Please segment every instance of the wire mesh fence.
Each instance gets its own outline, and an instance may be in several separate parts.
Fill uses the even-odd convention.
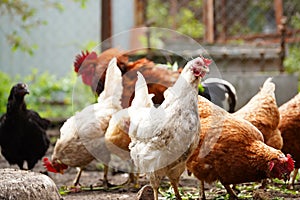
[[[222,48],[214,48],[211,52],[212,56],[220,59],[227,58],[226,61],[221,63],[222,70],[240,70],[244,72],[251,71],[278,71],[291,70],[288,65],[293,61],[284,61],[295,58],[294,52],[296,48],[299,48],[300,34],[300,1],[294,0],[246,0],[242,1],[236,0],[205,0],[201,1],[197,0],[182,0],[184,1],[174,0],[167,1],[159,0],[147,1],[146,8],[146,23],[151,26],[164,27],[176,30],[193,38],[205,45],[213,44],[216,46],[222,46]],[[243,67],[237,66],[233,63],[242,63]]]

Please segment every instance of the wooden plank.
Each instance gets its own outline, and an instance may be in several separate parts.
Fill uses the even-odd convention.
[[[177,26],[176,16],[178,15],[178,11],[177,6],[178,8],[177,0],[169,0],[170,6],[169,10],[169,14],[171,17],[171,28],[174,30],[176,30]]]
[[[278,39],[281,37],[281,33],[257,33],[253,34],[244,35],[234,36],[227,36],[227,39],[230,40],[239,40],[241,39],[249,41],[258,39],[259,38],[266,40],[269,40]],[[295,29],[297,30],[286,30],[285,36],[286,34],[286,39],[290,40],[291,41],[294,39],[292,38],[296,38],[300,36],[300,29]]]
[[[205,42],[211,43],[215,42],[215,36],[214,13],[214,0],[203,0],[203,14],[205,29],[205,34],[204,38]]]
[[[101,47],[101,51],[103,51],[112,47],[112,42],[110,38],[111,38],[112,34],[112,13],[111,0],[102,0],[101,7],[101,40],[102,44]],[[108,39],[110,40],[107,40]]]
[[[274,7],[276,22],[277,28],[277,32],[280,32],[280,28],[279,27],[282,23],[281,24],[281,20],[283,17],[283,4],[282,0],[274,0]]]
[[[146,0],[135,0],[134,3],[135,8],[134,11],[134,16],[135,26],[138,27],[143,26],[147,23],[145,23],[146,17],[146,4],[147,4]]]

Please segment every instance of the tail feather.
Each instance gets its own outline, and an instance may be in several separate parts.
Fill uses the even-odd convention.
[[[275,85],[272,81],[272,77],[269,77],[264,83],[262,88],[261,89],[261,93],[270,95],[274,96],[275,94],[274,95],[275,89]]]
[[[235,87],[229,82],[225,80],[218,78],[209,78],[204,81],[203,81],[202,85],[208,88],[210,87],[207,87],[211,84],[219,84],[223,85],[226,89],[226,91],[223,91],[228,93],[228,97],[227,99],[229,107],[228,111],[229,113],[233,113],[235,111],[235,107],[237,102],[237,95]],[[204,92],[201,94],[203,97]],[[213,95],[213,90],[212,93]]]
[[[137,72],[138,77],[135,86],[135,96],[133,100],[131,105],[128,110],[128,113],[130,117],[130,125],[128,133],[131,139],[136,137],[138,126],[139,128],[140,122],[140,121],[144,115],[141,115],[140,112],[142,112],[141,109],[146,109],[154,105],[151,98],[155,95],[151,94],[148,94],[148,88],[145,80],[143,76],[140,72]],[[144,114],[146,114],[146,110],[143,110]]]
[[[98,98],[98,102],[99,102],[107,98],[113,97],[115,100],[120,101],[120,100],[122,96],[123,87],[122,82],[122,75],[120,70],[118,66],[117,65],[117,59],[115,58],[113,58],[110,62],[107,69],[106,74],[104,89],[104,90],[100,95]]]
[[[137,80],[135,87],[135,96],[132,102],[131,106],[134,107],[150,107],[154,104],[153,103],[151,98],[155,95],[151,94],[148,94],[148,89],[144,76],[139,72],[137,72],[138,77]]]

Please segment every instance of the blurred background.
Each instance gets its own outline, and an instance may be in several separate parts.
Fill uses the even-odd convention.
[[[199,43],[214,61],[218,68],[223,79],[228,80],[237,88],[238,102],[237,109],[246,103],[258,90],[266,78],[272,76],[276,85],[276,96],[279,106],[300,91],[299,77],[300,67],[300,0],[192,0],[151,0],[129,0],[125,1],[117,0],[67,0],[62,2],[57,0],[31,1],[27,0],[0,0],[0,6],[0,109],[0,114],[4,113],[7,99],[11,86],[19,81],[27,82],[32,93],[26,98],[28,107],[38,110],[42,116],[52,118],[63,118],[69,116],[74,112],[72,94],[75,85],[80,85],[72,66],[76,55],[82,50],[92,50],[96,48],[101,51],[111,47],[121,48],[126,50],[153,47],[160,49],[169,49],[187,58],[199,55],[197,47],[183,37],[160,34],[144,27],[152,27],[167,28],[194,39],[192,43]],[[149,57],[158,62],[164,61],[174,63],[178,57],[172,55],[161,58],[148,51],[141,56]],[[85,86],[75,88],[78,94],[90,93],[90,88]],[[95,101],[93,97],[78,99],[78,104]],[[137,31],[129,31],[138,27]]]

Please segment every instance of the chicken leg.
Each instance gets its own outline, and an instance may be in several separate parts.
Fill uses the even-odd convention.
[[[202,179],[200,182],[200,195],[199,199],[204,200],[206,200],[205,191],[204,185],[204,181]]]
[[[73,183],[74,186],[80,185],[79,181],[82,173],[83,169],[78,167],[77,169],[78,171],[74,180]]]
[[[175,196],[176,196],[176,200],[182,200],[182,199],[179,192],[178,187],[179,177],[173,178],[169,177],[170,181],[171,184],[174,190]]]
[[[103,184],[104,188],[108,189],[111,185],[112,186],[108,181],[108,175],[107,177],[109,168],[105,163],[104,165],[104,170],[103,168],[104,173],[103,178]]]
[[[300,169],[296,168],[295,168],[292,179],[291,184],[292,188],[294,188],[296,177],[298,173],[298,170]]]
[[[152,172],[153,173],[149,173],[150,181],[150,183],[152,187],[154,194],[154,200],[158,200],[158,191],[160,183],[161,180],[163,176]]]
[[[180,164],[176,165],[167,172],[167,176],[169,179],[172,186],[173,187],[176,198],[176,200],[180,200],[182,199],[178,189],[178,185],[181,174],[184,172],[185,168],[185,163],[178,163]]]
[[[230,186],[231,185],[225,184],[222,183],[227,191],[227,192],[230,196],[229,199],[232,200],[236,200],[239,198],[237,196]]]
[[[139,184],[138,180],[139,176],[138,172],[137,174],[131,172],[130,174],[129,172],[129,176],[127,180],[127,181],[122,184],[124,186],[131,186],[129,185],[133,184],[134,188],[139,188]]]

